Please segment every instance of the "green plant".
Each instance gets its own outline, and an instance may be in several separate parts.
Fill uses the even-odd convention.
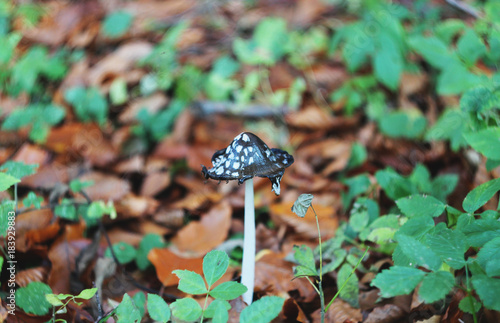
[[[44,296],[48,294],[52,294],[51,288],[47,285],[41,282],[30,282],[26,287],[22,287],[16,290],[16,305],[24,311],[31,314],[38,315],[44,315],[48,314],[51,307],[52,307],[48,300]]]
[[[79,294],[75,296],[70,294],[53,294],[51,293],[45,294],[45,299],[53,306],[52,318],[51,322],[68,322],[63,319],[56,319],[56,314],[63,314],[67,312],[66,307],[71,301],[80,306],[83,302],[79,302],[75,299],[83,299],[88,300],[92,298],[97,293],[97,288],[93,288],[89,289],[85,289]]]
[[[498,246],[500,239],[499,210],[487,210],[480,213],[476,213],[488,200],[500,190],[500,179],[495,179],[480,185],[467,194],[462,205],[466,212],[462,213],[432,197],[418,194],[397,199],[396,204],[406,218],[402,221],[403,225],[393,232],[393,237],[386,236],[386,239],[395,239],[398,243],[393,254],[394,266],[379,273],[371,284],[379,288],[383,297],[390,297],[410,293],[418,286],[418,296],[428,304],[443,299],[455,288],[463,289],[467,296],[458,304],[462,311],[472,314],[477,323],[476,313],[482,305],[489,309],[500,310],[500,281],[497,277],[499,273]],[[448,214],[448,223],[435,224],[433,219],[444,211]],[[478,251],[477,257],[472,257],[464,253],[471,248]],[[479,297],[480,304],[475,297]]]
[[[325,299],[323,287],[323,274],[335,269],[343,262],[345,255],[337,253],[336,258],[335,266],[327,265],[328,269],[324,268],[323,261],[323,247],[318,217],[312,205],[313,194],[302,194],[296,200],[292,208],[292,212],[303,218],[306,214],[309,207],[313,210],[317,224],[318,236],[319,268],[318,270],[313,252],[308,246],[294,247],[294,258],[298,265],[294,269],[294,277],[298,278],[305,277],[314,288],[320,297],[321,313],[321,322],[325,322],[325,314],[330,306],[338,296],[345,299],[351,303],[354,302],[357,306],[358,286],[357,276],[353,275],[356,269],[358,268],[368,252],[369,248],[366,249],[361,257],[357,261],[354,267],[346,263],[339,271],[337,280],[338,290],[329,303],[325,306]],[[315,280],[316,284],[311,281],[310,276]],[[351,277],[355,279],[350,281]]]
[[[65,100],[73,106],[75,113],[79,119],[85,122],[95,121],[102,126],[105,122],[108,114],[108,105],[107,101],[97,88],[92,87],[87,89],[81,86],[77,86],[66,90],[64,94]]]
[[[116,11],[106,16],[103,22],[101,27],[101,31],[105,36],[113,38],[119,37],[126,33],[130,27],[133,21],[133,16],[129,12],[123,11]]]
[[[131,245],[125,242],[121,242],[113,244],[112,246],[107,248],[104,255],[107,257],[112,258],[111,247],[119,263],[126,264],[135,261],[137,265],[140,270],[144,270],[151,264],[147,257],[150,250],[154,248],[160,248],[165,247],[165,243],[162,237],[156,234],[151,233],[144,236],[139,244],[137,249]]]

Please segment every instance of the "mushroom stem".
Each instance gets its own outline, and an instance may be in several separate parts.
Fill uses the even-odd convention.
[[[243,300],[249,305],[252,303],[254,286],[255,266],[256,235],[255,222],[254,193],[253,179],[250,179],[245,182],[245,198],[244,221],[244,241],[243,250],[242,273],[241,283],[249,289],[243,295]]]

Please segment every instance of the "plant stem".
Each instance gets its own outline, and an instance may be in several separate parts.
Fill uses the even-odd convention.
[[[334,301],[338,296],[345,286],[355,271],[359,266],[362,260],[363,260],[367,253],[369,249],[369,247],[367,247],[367,248],[362,256],[345,281],[341,287],[334,296],[326,307],[324,311],[328,311],[328,309]]]
[[[314,212],[317,226],[318,233],[319,247],[319,279],[318,283],[319,287],[319,292],[321,308],[321,322],[324,323],[325,321],[325,311],[324,294],[322,286],[322,243],[320,230],[319,221],[319,220],[317,215],[311,203],[311,208]]]
[[[254,196],[253,179],[250,179],[245,182],[245,198],[244,221],[244,243],[243,250],[242,273],[241,283],[247,287],[247,291],[242,296],[244,301],[249,305],[252,303],[253,297],[255,266],[255,252],[256,248],[255,235],[255,219]]]

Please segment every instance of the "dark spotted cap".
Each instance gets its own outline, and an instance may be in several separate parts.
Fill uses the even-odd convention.
[[[274,148],[270,149],[261,139],[252,133],[244,132],[234,138],[231,144],[226,148],[218,151],[213,155],[212,160],[213,167],[209,169],[202,165],[202,173],[207,180],[209,178],[217,180],[237,180],[241,185],[245,180],[253,178],[255,176],[262,177],[266,177],[271,180],[273,189],[276,195],[280,195],[280,182],[286,167],[290,166],[294,161],[293,157],[285,151]]]

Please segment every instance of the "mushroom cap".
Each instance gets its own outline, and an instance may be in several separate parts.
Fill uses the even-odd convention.
[[[209,178],[217,180],[238,180],[240,185],[246,180],[255,176],[262,177],[266,177],[271,180],[273,189],[276,195],[280,195],[280,182],[286,168],[293,164],[294,158],[285,151],[275,148],[270,149],[261,139],[254,134],[249,132],[243,132],[234,138],[231,144],[226,148],[215,152],[212,158],[213,167],[209,169],[202,165],[202,173],[207,180]]]

